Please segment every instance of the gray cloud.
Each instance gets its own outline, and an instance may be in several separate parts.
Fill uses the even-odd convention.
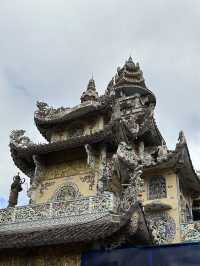
[[[25,128],[29,136],[38,141],[42,139],[34,126],[33,115],[36,100],[44,100],[55,106],[63,105],[65,106],[77,104],[81,95],[93,71],[99,92],[103,92],[107,84],[115,72],[118,65],[122,64],[131,53],[134,59],[140,62],[148,86],[157,96],[156,118],[160,129],[167,141],[170,148],[174,147],[180,128],[185,131],[195,167],[200,168],[200,123],[199,104],[200,92],[199,88],[200,80],[200,30],[198,26],[200,14],[200,2],[196,0],[191,1],[183,0],[145,0],[135,1],[103,0],[99,1],[85,0],[75,0],[71,1],[59,0],[19,0],[9,1],[3,0],[0,4],[0,87],[0,120],[1,124],[0,137],[0,196],[7,197],[12,176],[17,171],[10,157],[8,145],[10,130],[17,128]],[[21,196],[21,204],[25,197]]]

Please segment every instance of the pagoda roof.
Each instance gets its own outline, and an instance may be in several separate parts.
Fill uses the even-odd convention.
[[[39,144],[35,144],[31,142],[27,145],[19,145],[14,141],[10,143],[10,147],[11,155],[17,167],[28,176],[31,177],[33,176],[35,169],[35,165],[33,157],[35,155],[44,155],[55,152],[66,150],[71,150],[85,145],[86,144],[95,144],[101,142],[108,142],[113,143],[113,135],[110,126],[107,126],[104,130],[100,130],[97,132],[89,135],[85,135],[77,137],[73,137],[67,140],[60,141],[48,143]]]
[[[115,132],[113,132],[113,128],[114,122],[111,122],[101,130],[99,130],[94,133],[72,137],[66,140],[52,142],[50,143],[43,143],[35,144],[28,138],[22,135],[26,132],[24,130],[14,131],[19,132],[19,136],[13,138],[13,140],[11,135],[10,147],[11,155],[16,166],[25,174],[30,177],[34,176],[35,169],[34,156],[37,155],[41,156],[57,152],[76,149],[82,147],[86,144],[96,144],[102,142],[106,143],[115,144]],[[141,139],[149,145],[160,145],[164,141],[158,129],[154,119],[150,123],[145,124],[137,136],[138,140]],[[130,139],[134,139],[134,135],[126,129],[128,135],[130,135]],[[28,143],[23,144],[23,137]],[[20,139],[20,143],[19,144],[18,139]]]
[[[65,124],[70,123],[76,120],[83,119],[86,117],[93,116],[97,114],[98,113],[105,112],[109,106],[109,102],[111,101],[110,97],[106,96],[101,96],[103,97],[99,97],[97,101],[85,101],[78,105],[72,108],[65,108],[63,107],[55,109],[56,108],[50,107],[47,103],[37,102],[38,111],[35,111],[34,118],[35,123],[38,129],[43,136],[44,137],[49,141],[50,141],[49,129],[53,128],[51,127],[56,127],[62,124]]]
[[[97,240],[107,238],[116,233],[126,225],[130,226],[129,235],[134,238],[134,234],[135,234],[147,243],[152,243],[151,236],[145,222],[144,214],[141,210],[141,206],[136,203],[126,212],[114,213],[111,206],[113,206],[110,201],[111,199],[105,195],[100,195],[102,196],[79,198],[75,201],[67,202],[49,202],[41,204],[30,205],[19,207],[3,209],[0,210],[0,249],[31,247],[58,244],[87,243],[95,242]],[[139,215],[139,219],[130,223],[131,218],[136,211]]]
[[[176,149],[173,151],[169,151],[169,153],[166,158],[157,162],[156,164],[147,166],[144,169],[144,174],[146,174],[158,172],[163,169],[174,169],[174,170],[179,177],[181,182],[185,188],[195,194],[200,192],[200,180],[193,166],[188,147],[186,142],[184,142],[184,143],[176,145]]]

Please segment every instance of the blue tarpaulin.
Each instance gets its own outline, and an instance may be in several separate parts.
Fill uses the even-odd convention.
[[[189,244],[169,245],[157,247],[130,247],[112,250],[110,251],[93,251],[86,253],[82,255],[82,262],[81,266],[194,266],[200,266],[200,244],[196,243],[194,244]]]

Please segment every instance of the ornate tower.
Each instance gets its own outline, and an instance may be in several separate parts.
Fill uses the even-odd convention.
[[[29,192],[30,204],[23,207],[10,208],[0,211],[0,225],[6,221],[6,226],[3,227],[1,236],[6,239],[0,246],[6,248],[47,246],[53,245],[60,250],[61,244],[68,248],[74,245],[75,258],[80,257],[82,250],[100,246],[107,247],[128,244],[176,243],[183,239],[182,222],[181,218],[186,211],[186,201],[190,213],[192,213],[192,196],[198,195],[200,188],[200,182],[193,168],[184,136],[180,134],[178,143],[174,151],[168,150],[165,142],[155,122],[154,111],[156,104],[156,99],[153,93],[146,87],[142,72],[138,63],[134,63],[130,56],[122,68],[118,68],[117,72],[109,83],[104,95],[98,96],[93,78],[89,82],[86,90],[81,97],[81,104],[71,108],[60,107],[56,109],[45,103],[38,102],[34,118],[36,126],[47,142],[43,144],[34,144],[29,138],[24,136],[24,130],[13,131],[10,138],[10,148],[12,157],[17,167],[30,178],[30,187]],[[178,196],[181,188],[182,199]],[[13,241],[16,236],[18,241]]]

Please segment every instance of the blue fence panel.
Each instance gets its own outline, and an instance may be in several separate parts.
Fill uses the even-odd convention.
[[[110,251],[93,251],[83,254],[82,259],[82,266],[196,266],[200,266],[200,244],[184,244],[182,245],[172,245],[157,247],[143,247],[138,248],[132,247],[117,249]]]

